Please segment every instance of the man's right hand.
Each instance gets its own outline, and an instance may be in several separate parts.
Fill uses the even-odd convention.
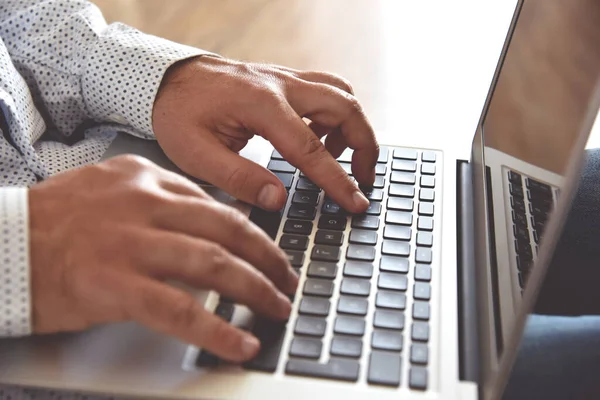
[[[236,210],[217,202],[192,182],[136,156],[121,156],[98,164],[60,174],[32,187],[29,192],[31,269],[34,333],[47,333],[82,330],[103,323],[133,320],[159,332],[174,336],[186,342],[203,348],[224,359],[239,362],[255,357],[259,347],[257,339],[205,310],[192,295],[164,282],[168,280],[179,281],[200,289],[214,290],[270,318],[286,319],[292,307],[286,295],[295,292],[298,280],[285,255],[267,235]]]

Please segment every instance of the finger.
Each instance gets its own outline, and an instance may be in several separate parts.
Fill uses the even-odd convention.
[[[347,144],[343,135],[340,129],[336,129],[326,137],[325,142],[325,146],[330,153],[335,159],[339,158],[343,152],[347,147]]]
[[[271,172],[259,165],[231,151],[224,146],[216,144],[206,149],[203,155],[203,162],[207,167],[205,174],[207,180],[224,190],[237,199],[260,207],[270,211],[280,210],[285,204],[287,194],[282,182]]]
[[[175,194],[195,197],[203,199],[210,199],[211,197],[199,186],[190,180],[178,174],[168,172],[170,173],[164,175],[158,185],[163,189]]]
[[[142,255],[138,262],[144,266],[144,271],[149,272],[154,276],[161,279],[175,279],[200,289],[210,289],[247,306],[258,313],[274,319],[284,319],[288,317],[291,310],[291,304],[288,298],[283,294],[261,273],[243,260],[233,255],[217,244],[204,240],[181,234],[166,232],[154,231],[143,236],[147,241],[149,250]]]
[[[234,327],[208,311],[190,294],[170,286],[148,278],[137,277],[122,282],[124,287],[119,291],[122,298],[121,302],[130,318],[152,329],[170,336],[174,336],[187,343],[205,349],[219,357],[234,362],[241,362],[251,359],[258,353],[260,344],[256,338],[250,334]]]
[[[248,111],[244,117],[251,129],[256,131],[271,142],[287,161],[301,170],[316,184],[325,190],[330,197],[345,209],[354,213],[361,213],[368,207],[369,203],[362,193],[340,166],[338,162],[329,154],[319,139],[293,109],[284,101],[261,104],[260,111],[252,112]]]
[[[361,107],[355,97],[328,85],[298,82],[288,93],[288,99],[291,105],[298,114],[324,126],[331,127],[339,127],[348,146],[354,150],[353,155],[352,171],[358,182],[365,185],[371,185],[375,178],[375,168],[379,153],[379,149],[374,132]]]
[[[230,252],[246,261],[262,272],[279,288],[286,293],[294,293],[297,286],[297,275],[292,269],[286,256],[263,230],[252,224],[246,216],[233,208],[214,201],[197,201],[193,199],[182,199],[170,206],[165,206],[155,212],[154,218],[156,226],[164,230],[183,233],[197,238],[201,238],[221,245]]]
[[[331,133],[332,129],[328,127],[325,127],[316,123],[312,121],[310,121],[308,125],[315,135],[320,139],[325,136]]]
[[[316,71],[305,71],[282,66],[275,65],[274,68],[287,72],[301,79],[313,82],[326,84],[334,86],[351,94],[355,94],[352,86],[348,80],[338,75],[326,72]]]

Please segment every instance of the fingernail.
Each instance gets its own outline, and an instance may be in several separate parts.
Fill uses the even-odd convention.
[[[278,293],[278,300],[280,313],[282,317],[288,317],[291,311],[291,303],[288,297],[281,293]]]
[[[353,196],[353,200],[357,208],[361,208],[362,209],[368,207],[370,203],[369,202],[368,200],[360,190],[358,190],[354,192]]]
[[[258,202],[261,207],[269,209],[273,209],[278,207],[278,202],[279,192],[278,187],[272,184],[266,184],[260,191],[258,197]]]
[[[257,353],[260,346],[260,343],[257,338],[254,337],[249,335],[246,335],[243,340],[242,342],[241,349],[243,354],[245,358],[251,358]]]

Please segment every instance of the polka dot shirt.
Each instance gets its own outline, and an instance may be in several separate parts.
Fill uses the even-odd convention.
[[[143,33],[119,23],[108,25],[97,7],[84,0],[0,0],[0,329],[0,337],[31,335],[28,230],[28,187],[57,173],[98,161],[119,131],[150,140],[154,138],[152,123],[152,105],[165,70],[176,61],[207,53],[201,50],[175,43]],[[70,393],[0,386],[0,400],[37,400],[106,399]]]

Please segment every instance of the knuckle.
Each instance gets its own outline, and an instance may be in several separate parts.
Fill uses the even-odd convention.
[[[196,323],[198,316],[198,304],[194,298],[186,295],[182,295],[177,300],[173,302],[172,308],[169,313],[170,317],[170,322],[177,327],[186,330],[192,328]]]
[[[349,80],[339,75],[331,73],[326,73],[326,76],[331,80],[335,82],[340,86],[346,91],[351,94],[355,93],[354,92],[353,88]]]
[[[347,93],[344,97],[349,116],[360,115],[364,114],[363,113],[363,109],[361,104],[358,100],[357,98],[352,95],[348,94]]]
[[[111,160],[120,165],[132,168],[148,168],[153,164],[149,160],[141,156],[134,154],[126,154],[124,155],[120,155],[115,157]]]
[[[232,207],[227,207],[227,205],[224,209],[224,218],[225,222],[230,228],[236,232],[244,233],[249,226],[249,219],[240,211]]]
[[[219,245],[215,243],[208,243],[203,250],[206,270],[205,271],[207,276],[214,278],[219,275],[222,274],[229,264],[230,258],[225,250]]]
[[[301,152],[304,156],[314,158],[319,158],[323,157],[325,151],[326,151],[324,147],[319,138],[315,136],[310,136],[306,141]]]

